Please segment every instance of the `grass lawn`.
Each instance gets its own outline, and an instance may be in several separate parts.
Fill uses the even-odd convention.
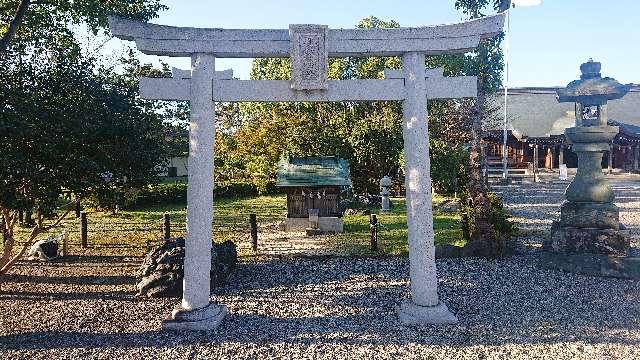
[[[51,234],[68,233],[70,255],[139,256],[146,254],[148,242],[162,238],[162,219],[165,212],[171,214],[172,236],[184,236],[185,228],[186,204],[168,204],[140,209],[121,211],[117,214],[87,209],[89,234],[88,238],[89,248],[84,250],[79,246],[80,242],[79,226],[73,215],[63,222],[62,227],[54,230]],[[404,198],[392,198],[393,212],[378,215],[379,226],[378,239],[379,252],[375,253],[369,250],[370,235],[368,215],[360,214],[344,216],[345,233],[325,238],[327,245],[348,255],[367,256],[387,254],[394,255],[404,255],[408,254],[407,241],[406,212]],[[286,195],[271,195],[248,198],[223,198],[215,200],[214,238],[217,243],[227,240],[238,241],[248,241],[249,227],[248,214],[256,213],[261,232],[270,231],[278,231],[276,226],[286,215]],[[463,244],[458,214],[441,214],[435,213],[434,218],[435,238],[437,244],[449,243],[459,245]],[[436,206],[447,198],[437,196],[433,199]],[[25,236],[29,229],[24,228],[20,230],[21,236]]]
[[[389,213],[378,213],[379,228],[378,233],[378,245],[380,254],[403,255],[408,254],[406,213],[405,198],[392,198],[393,211]],[[370,232],[369,217],[365,215],[356,215],[354,216],[345,216],[345,233],[337,236],[338,244],[347,249],[352,248],[355,253],[370,254],[369,246]],[[458,214],[448,214],[434,213],[435,244],[443,244],[464,245],[460,223],[460,218]],[[439,197],[434,197],[434,206],[442,203],[447,198]]]

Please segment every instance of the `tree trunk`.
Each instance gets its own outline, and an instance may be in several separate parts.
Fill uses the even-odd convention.
[[[481,71],[477,78],[478,82],[477,87],[478,91],[471,129],[472,133],[472,138],[470,150],[470,177],[468,187],[468,198],[470,213],[466,219],[475,225],[469,226],[472,230],[469,234],[469,241],[465,249],[468,255],[473,256],[494,256],[496,252],[493,236],[493,232],[490,215],[491,211],[490,201],[487,195],[488,190],[482,175],[482,168],[483,164],[481,143],[482,137],[482,121],[485,113],[486,103],[486,92],[484,88],[484,77]]]
[[[26,14],[27,11],[31,3],[31,0],[21,0],[14,16],[10,22],[8,26],[7,32],[0,38],[0,52],[6,52],[7,48],[8,48],[11,41],[15,35]]]
[[[13,247],[15,244],[15,238],[13,230],[17,221],[17,212],[11,215],[8,209],[0,209],[4,218],[6,224],[10,224],[7,228],[8,239],[4,247],[2,256],[0,259],[0,275],[6,274],[12,267],[27,251],[31,246],[35,240],[40,234],[45,233],[50,229],[56,227],[73,209],[68,210],[62,215],[52,224],[48,226],[44,226],[44,217],[42,213],[38,211],[36,223],[33,228],[21,250],[17,254],[12,257]]]

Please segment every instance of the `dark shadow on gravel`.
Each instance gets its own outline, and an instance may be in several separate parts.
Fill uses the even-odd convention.
[[[0,350],[38,350],[72,348],[80,349],[160,347],[200,344],[219,346],[229,342],[257,345],[272,343],[313,346],[345,344],[360,345],[377,344],[409,345],[414,344],[460,347],[484,345],[521,344],[551,344],[567,342],[567,339],[556,332],[568,330],[560,323],[546,329],[545,333],[539,336],[524,338],[519,334],[492,328],[490,337],[478,336],[486,331],[483,327],[491,324],[467,324],[432,326],[403,326],[397,323],[395,312],[373,314],[369,313],[343,316],[307,317],[288,319],[255,315],[229,315],[217,331],[174,332],[156,331],[133,333],[102,333],[71,331],[44,331],[23,333],[0,337]],[[615,334],[605,335],[596,333],[592,335],[574,335],[570,341],[578,341],[590,344],[616,344],[632,346],[640,346],[640,340],[626,339]]]
[[[137,280],[132,276],[42,276],[30,275],[8,274],[0,277],[0,282],[5,283],[17,283],[46,284],[58,284],[81,285],[112,285],[135,284]],[[1,289],[0,294],[2,294]]]
[[[2,291],[0,294],[0,304],[2,301],[35,300],[45,301],[54,299],[59,300],[109,300],[128,301],[132,302],[137,300],[134,299],[135,292],[46,292]]]

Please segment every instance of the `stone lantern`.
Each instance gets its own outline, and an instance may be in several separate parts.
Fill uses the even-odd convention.
[[[618,126],[608,126],[607,101],[622,98],[630,89],[630,85],[623,85],[609,77],[600,77],[601,63],[590,60],[579,67],[582,73],[580,80],[571,81],[566,88],[557,90],[557,101],[575,103],[575,126],[565,130],[565,135],[578,157],[578,166],[576,176],[566,190],[566,201],[562,204],[560,220],[553,223],[550,237],[544,247],[552,253],[567,255],[603,255],[607,257],[623,257],[628,255],[630,242],[627,232],[620,229],[618,206],[613,203],[614,194],[603,174],[601,164],[604,152],[609,150],[609,144],[619,132]],[[575,260],[564,260],[569,263],[576,263]]]
[[[382,207],[381,210],[382,212],[386,212],[390,211],[390,199],[389,201],[390,192],[389,188],[390,188],[392,184],[392,180],[389,176],[385,176],[380,180],[381,198]]]

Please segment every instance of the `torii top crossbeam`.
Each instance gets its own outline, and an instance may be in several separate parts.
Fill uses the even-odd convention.
[[[220,58],[289,57],[291,48],[290,31],[285,29],[268,30],[176,27],[152,24],[111,17],[109,23],[112,34],[121,39],[135,41],[138,49],[145,54],[182,57],[189,56],[194,53],[210,53]],[[421,27],[382,29],[329,29],[327,33],[327,49],[329,57],[364,56],[396,56],[409,52],[419,52],[429,55],[467,52],[477,47],[481,39],[493,37],[503,28],[504,15],[496,15],[475,20],[455,24]]]

